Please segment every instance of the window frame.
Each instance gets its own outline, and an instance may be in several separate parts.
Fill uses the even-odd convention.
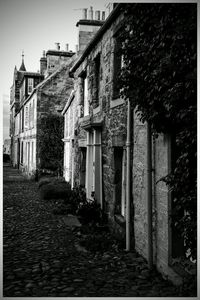
[[[30,94],[32,93],[34,85],[34,79],[32,78],[28,78],[27,89],[27,93]]]
[[[121,99],[120,94],[120,88],[118,82],[118,77],[121,69],[122,69],[124,65],[123,54],[119,55],[120,43],[120,35],[123,34],[123,26],[119,25],[121,26],[119,28],[118,26],[114,33],[113,38],[114,45],[113,60],[113,72],[112,83],[113,81],[112,88],[112,100],[116,100]]]
[[[94,77],[93,95],[94,99],[92,100],[94,101],[93,108],[97,108],[100,104],[100,92],[101,74],[101,52],[100,52],[95,56],[94,61]]]

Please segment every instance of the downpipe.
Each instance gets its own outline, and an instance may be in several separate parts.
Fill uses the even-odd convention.
[[[127,179],[126,190],[126,251],[130,251],[130,181],[130,175],[131,157],[131,110],[130,99],[128,100],[127,117],[127,139],[126,143],[127,155],[127,166],[126,170],[127,174],[126,174]]]
[[[150,270],[153,268],[153,252],[152,223],[152,141],[151,126],[150,122],[147,122],[147,227],[148,247],[148,266]]]

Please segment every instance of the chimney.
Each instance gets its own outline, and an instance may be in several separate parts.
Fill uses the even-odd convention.
[[[105,21],[105,11],[102,11],[102,21]]]
[[[43,57],[41,57],[40,62],[40,71],[41,75],[45,75],[44,74],[47,68],[47,59],[45,53],[45,51],[43,51]]]
[[[102,25],[103,25],[104,21],[100,20],[100,11],[96,11],[95,14],[96,18],[95,20],[93,15],[94,13],[93,8],[91,5],[88,13],[88,17],[89,17],[87,20],[87,9],[83,9],[83,15],[84,19],[79,20],[76,25],[78,28],[78,52],[81,53],[86,47],[99,29]]]
[[[100,20],[100,11],[98,10],[99,11],[95,11],[95,20]]]
[[[69,45],[68,42],[65,46],[66,49],[65,50],[67,53],[69,50]]]
[[[89,20],[93,20],[93,7],[91,5],[89,12],[89,17],[88,18]]]
[[[84,8],[82,11],[82,19],[87,19],[87,8]]]
[[[55,43],[56,49],[57,50],[59,51],[60,49],[60,43]]]
[[[78,45],[76,45],[76,54],[78,51]]]

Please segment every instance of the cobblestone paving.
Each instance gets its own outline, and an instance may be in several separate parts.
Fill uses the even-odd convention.
[[[118,250],[112,249],[103,253],[94,253],[86,250],[79,245],[79,240],[81,236],[79,229],[74,229],[67,226],[62,216],[52,214],[53,202],[40,200],[38,193],[38,187],[36,183],[26,180],[10,167],[4,167],[4,197],[3,228],[4,234],[3,239],[3,293],[4,297],[94,297],[127,297],[154,296],[158,297],[171,296],[184,296],[179,289],[168,282],[163,280],[161,276],[155,272],[149,273],[147,265],[143,259],[135,253],[128,253],[122,250]]]

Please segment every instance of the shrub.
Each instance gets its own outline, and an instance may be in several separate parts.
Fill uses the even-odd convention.
[[[10,160],[10,156],[9,155],[4,153],[3,156],[3,162],[9,162]]]
[[[76,186],[71,192],[69,200],[67,198],[65,202],[68,203],[66,204],[70,203],[71,207],[72,213],[76,214],[80,206],[86,203],[87,203],[86,194],[83,188]]]
[[[44,185],[47,184],[51,183],[55,183],[57,184],[59,182],[65,182],[64,178],[62,177],[58,177],[60,178],[56,177],[47,176],[40,178],[39,183],[39,188]],[[70,186],[67,182],[65,183],[68,184]]]
[[[100,204],[95,201],[97,200],[92,200],[94,201],[87,201],[83,203],[80,203],[79,208],[78,206],[77,214],[80,218],[81,223],[86,224],[87,224],[91,223],[95,225],[100,224],[98,225],[105,223],[106,220],[104,215],[101,209]]]
[[[49,182],[48,181],[46,178],[45,180],[41,181],[41,184],[39,188],[40,190],[40,197],[43,199],[65,199],[65,201],[68,201],[70,199],[71,193],[71,185],[66,182],[55,179]]]

